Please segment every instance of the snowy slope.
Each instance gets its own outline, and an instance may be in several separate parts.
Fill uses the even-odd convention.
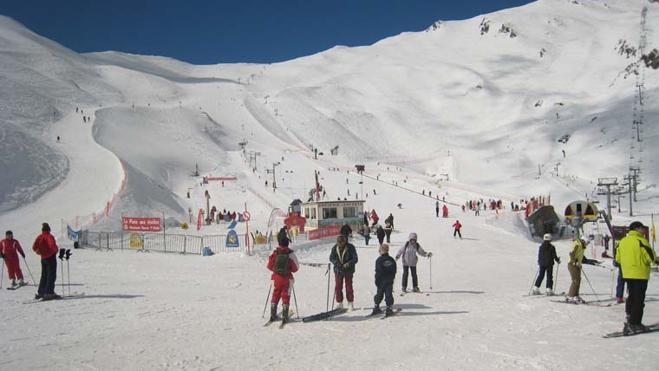
[[[502,198],[504,203],[548,193],[559,212],[569,202],[591,194],[598,177],[624,175],[628,169],[635,78],[623,72],[636,59],[618,53],[620,39],[637,46],[641,6],[648,5],[648,29],[657,29],[659,5],[639,0],[587,1],[541,0],[528,5],[460,21],[441,22],[426,32],[400,34],[363,48],[338,47],[307,57],[271,65],[247,64],[196,66],[166,58],[112,52],[79,54],[35,34],[10,19],[0,16],[0,83],[12,89],[0,89],[0,225],[14,234],[28,249],[42,222],[48,220],[58,233],[63,221],[89,226],[110,205],[109,215],[92,228],[117,231],[121,215],[161,215],[187,222],[189,209],[205,208],[205,190],[219,209],[242,210],[246,204],[252,216],[251,228],[266,230],[272,208],[286,209],[293,198],[306,199],[317,169],[329,199],[366,197],[366,208],[397,217],[392,247],[398,249],[410,231],[419,232],[421,244],[434,253],[432,289],[426,259],[419,265],[421,285],[430,295],[395,296],[404,312],[389,321],[363,320],[364,310],[327,322],[262,329],[260,315],[268,284],[263,252],[255,256],[228,254],[211,257],[77,251],[71,263],[73,290],[87,293],[83,298],[51,303],[22,304],[33,295],[33,286],[0,295],[0,305],[9,316],[1,326],[2,368],[112,369],[338,369],[408,368],[431,369],[621,369],[632,363],[637,369],[655,369],[647,353],[659,343],[657,336],[605,341],[599,335],[621,328],[624,308],[575,307],[552,303],[546,298],[525,298],[535,271],[536,244],[529,241],[520,216],[509,211],[473,216],[454,206],[475,198]],[[635,209],[648,224],[650,212],[657,212],[657,133],[659,70],[646,70],[646,103],[641,187]],[[325,310],[325,269],[302,266],[295,284],[301,316]],[[372,306],[374,248],[357,241],[360,257],[355,283],[357,307]],[[610,297],[611,273],[608,269],[585,267],[599,300]],[[330,243],[312,247],[296,246],[303,262],[327,263]],[[651,281],[644,322],[659,322],[658,289]],[[435,201],[420,194],[422,190],[444,198],[450,203],[450,219],[435,219]],[[197,164],[203,175],[235,176],[237,180],[203,186],[191,174]],[[464,222],[466,239],[454,240],[449,234],[454,217]],[[246,140],[246,152],[259,152],[254,172],[238,145]],[[568,289],[567,270],[561,265],[557,291]],[[367,165],[364,185],[352,170],[357,162]],[[626,205],[613,219],[621,225],[628,222]],[[32,273],[39,274],[36,256],[27,254]],[[581,291],[588,300],[596,296],[584,280]],[[648,49],[659,47],[659,39],[650,31]],[[558,253],[566,258],[570,243],[561,240]],[[276,162],[277,192],[272,191],[272,165]],[[202,229],[201,233],[223,233],[225,226]],[[330,149],[339,145],[339,156],[329,156]],[[312,146],[324,154],[314,161]],[[566,145],[556,140],[570,134]],[[291,349],[284,359],[281,349]]]

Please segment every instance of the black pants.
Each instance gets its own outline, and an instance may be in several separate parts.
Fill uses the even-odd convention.
[[[385,229],[386,241],[388,243],[390,243],[390,239],[391,231],[390,229]]]
[[[393,282],[387,282],[389,283],[384,283],[378,286],[377,287],[377,292],[374,298],[374,303],[377,308],[382,301],[383,297],[385,298],[385,302],[388,307],[392,306],[394,302],[393,293],[392,295],[393,289]]]
[[[418,288],[418,279],[417,275],[416,266],[404,266],[403,269],[402,286],[403,290],[407,288],[408,280],[408,270],[411,271],[413,286],[413,288]]]
[[[626,313],[628,317],[628,323],[634,325],[638,325],[642,323],[645,297],[648,283],[648,280],[636,279],[627,279],[626,281],[628,288],[628,297],[626,303]]]
[[[454,229],[453,237],[454,236],[455,238],[456,234],[461,238],[462,238],[461,233],[459,229]]]
[[[544,278],[546,272],[547,276],[547,280],[546,287],[548,289],[553,289],[553,265],[549,266],[539,266],[539,269],[537,278],[535,283],[535,287],[540,287]]]
[[[624,291],[625,281],[622,274],[622,270],[618,267],[618,273],[616,289],[616,298],[623,298],[624,296]]]
[[[440,216],[439,215],[439,208],[436,208],[436,217]]]
[[[384,240],[384,236],[379,236],[378,234],[377,238],[378,240],[380,245],[382,245]]]
[[[56,255],[51,256],[51,257],[41,260],[41,264],[42,268],[40,281],[38,289],[38,295],[42,296],[50,294],[54,294],[54,288],[56,279],[57,267],[56,259]]]

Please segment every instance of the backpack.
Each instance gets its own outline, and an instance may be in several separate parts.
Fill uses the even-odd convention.
[[[289,258],[289,254],[287,253],[278,253],[275,259],[274,266],[274,272],[281,275],[288,275],[289,273],[289,266],[288,262]]]

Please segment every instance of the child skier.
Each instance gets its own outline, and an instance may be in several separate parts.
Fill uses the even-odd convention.
[[[454,228],[453,237],[456,237],[456,233],[462,240],[461,232],[461,230],[460,232],[462,226],[458,219],[453,225]]]
[[[560,263],[560,258],[557,257],[556,251],[554,246],[551,242],[552,238],[551,234],[548,233],[543,235],[543,242],[540,246],[538,252],[538,273],[533,291],[533,295],[540,295],[540,288],[546,272],[547,275],[546,295],[551,296],[554,294],[553,289],[553,266],[554,262]]]
[[[408,240],[402,248],[396,253],[396,261],[402,256],[403,267],[402,288],[402,292],[407,292],[408,274],[411,270],[413,285],[413,292],[420,292],[418,285],[418,281],[416,267],[418,259],[417,254],[430,258],[433,254],[430,252],[426,252],[417,241],[417,234],[413,232],[409,234]]]
[[[290,298],[289,288],[290,289],[291,281],[295,280],[292,273],[298,271],[298,262],[293,250],[289,249],[289,241],[287,237],[282,237],[279,241],[279,245],[276,249],[270,256],[268,260],[267,267],[272,273],[271,277],[274,287],[271,302],[271,310],[270,321],[277,321],[277,310],[279,299],[282,298],[282,320],[284,323],[288,322]]]
[[[6,264],[9,277],[12,287],[23,286],[27,284],[23,281],[23,276],[20,267],[20,263],[18,257],[18,253],[25,259],[25,254],[20,244],[17,240],[13,239],[13,235],[12,231],[6,231],[6,238],[0,242],[0,254],[4,260],[5,265]]]
[[[383,299],[385,297],[386,309],[386,315],[391,315],[393,312],[391,308],[394,302],[393,293],[393,284],[397,270],[397,265],[395,260],[388,254],[389,250],[389,245],[385,243],[380,246],[379,251],[380,255],[377,259],[375,265],[375,284],[377,288],[377,292],[374,298],[374,307],[371,315],[376,315],[382,313],[382,311],[379,306]]]

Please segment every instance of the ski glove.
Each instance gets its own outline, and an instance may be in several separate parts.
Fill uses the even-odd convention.
[[[4,259],[5,258],[4,254],[0,252],[0,258]]]
[[[556,261],[559,265],[561,262],[560,258],[557,257],[556,260]]]
[[[19,252],[22,257],[25,258],[25,254],[23,252]]]

